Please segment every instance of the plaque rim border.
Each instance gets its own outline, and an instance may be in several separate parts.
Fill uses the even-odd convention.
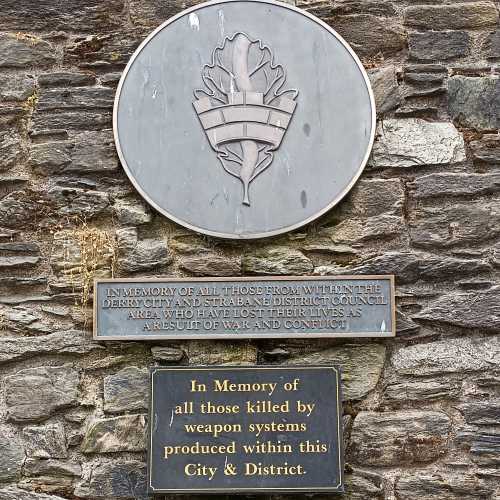
[[[211,0],[191,7],[169,18],[152,31],[140,44],[130,58],[122,73],[116,90],[113,107],[112,124],[114,141],[120,162],[128,178],[134,187],[146,202],[161,214],[176,223],[195,232],[218,238],[237,240],[252,240],[274,236],[286,233],[304,226],[325,214],[340,202],[351,190],[359,179],[367,164],[373,147],[376,131],[376,111],[375,98],[367,72],[356,53],[342,36],[330,26],[314,15],[295,6],[273,0]],[[175,216],[152,200],[141,187],[131,172],[122,151],[118,131],[118,107],[123,85],[130,69],[138,56],[144,48],[158,33],[169,25],[184,16],[206,7],[234,2],[250,2],[268,4],[293,11],[310,19],[335,37],[348,52],[353,59],[363,78],[369,96],[371,115],[371,127],[370,138],[364,155],[354,176],[348,184],[328,205],[306,219],[287,226],[269,231],[250,233],[225,233],[199,227]]]
[[[320,276],[270,276],[218,277],[186,277],[122,278],[108,278],[94,279],[93,299],[93,320],[92,339],[98,341],[126,341],[149,340],[153,341],[164,340],[216,340],[227,339],[238,340],[259,339],[328,338],[348,339],[353,338],[396,338],[396,332],[395,275],[389,274],[387,275],[342,275]],[[187,282],[242,281],[302,281],[309,280],[313,281],[332,280],[367,280],[371,279],[388,280],[391,295],[389,303],[392,329],[388,332],[336,333],[332,332],[320,333],[289,333],[271,334],[267,333],[251,334],[188,334],[190,335],[172,333],[163,335],[157,335],[139,334],[135,335],[107,336],[98,334],[97,293],[98,284],[102,283],[125,282],[135,283],[148,282],[152,283],[165,282]]]
[[[160,366],[149,367],[149,395],[148,420],[147,469],[147,486],[148,492],[154,495],[161,494],[188,494],[192,493],[215,494],[225,493],[243,495],[254,493],[258,494],[275,493],[303,494],[307,491],[318,493],[345,493],[345,485],[344,470],[345,466],[344,459],[343,412],[342,367],[337,364],[324,364],[280,366],[266,364],[262,365],[250,365],[228,366],[214,365],[172,366],[168,367]],[[322,487],[266,488],[249,488],[185,489],[156,489],[151,486],[151,468],[152,456],[151,452],[152,444],[152,433],[153,381],[155,371],[192,370],[203,371],[226,370],[246,370],[244,369],[301,370],[308,370],[329,369],[335,372],[337,380],[337,428],[339,455],[339,483],[335,486]]]

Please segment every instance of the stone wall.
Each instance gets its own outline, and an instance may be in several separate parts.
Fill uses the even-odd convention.
[[[345,367],[345,432],[348,499],[498,499],[500,451],[499,398],[500,264],[500,111],[500,45],[499,4],[491,0],[338,0],[298,3],[337,29],[360,55],[370,74],[377,100],[379,124],[372,159],[357,185],[342,203],[313,224],[288,235],[263,241],[238,243],[205,238],[183,229],[146,207],[123,173],[114,150],[111,128],[112,102],[121,71],[139,42],[157,25],[189,4],[174,0],[1,0],[0,17],[0,500],[123,499],[144,497],[147,367],[156,364],[279,364],[336,362]],[[397,284],[398,331],[396,340],[351,342],[330,340],[234,342],[96,343],[90,339],[92,277],[112,275],[117,276],[209,276],[395,273]]]

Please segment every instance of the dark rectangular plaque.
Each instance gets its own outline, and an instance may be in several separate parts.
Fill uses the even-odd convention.
[[[342,421],[339,367],[333,366],[281,367],[199,367],[151,368],[151,379],[148,460],[148,483],[151,493],[160,494],[168,493],[337,492],[344,492],[343,479]]]
[[[217,338],[366,337],[391,337],[395,335],[394,276],[336,276],[332,277],[309,277],[158,279],[128,279],[96,280],[94,292],[94,338],[106,340]]]

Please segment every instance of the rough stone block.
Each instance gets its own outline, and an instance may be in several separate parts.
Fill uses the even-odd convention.
[[[354,217],[372,217],[383,214],[403,216],[404,192],[402,183],[397,179],[360,179],[347,196],[338,207],[343,215]]]
[[[16,243],[8,242],[6,243],[0,243],[0,270],[4,269],[33,267],[35,265],[40,261],[40,249],[37,244],[20,242]]]
[[[342,368],[343,396],[345,400],[358,400],[363,398],[375,388],[381,375],[385,360],[385,354],[386,350],[384,345],[376,344],[369,344],[365,345],[349,345],[328,349],[298,357],[286,362],[287,365],[300,364],[306,365],[323,364],[339,364]]]
[[[2,33],[0,36],[0,68],[18,68],[45,67],[56,63],[56,49],[52,44],[37,37],[21,34],[10,34]],[[7,28],[11,31],[12,27]]]
[[[451,117],[459,122],[462,126],[474,128],[482,130],[495,130],[500,128],[500,114],[498,111],[500,108],[500,78],[496,77],[477,77],[455,76],[448,79],[448,109]]]
[[[35,145],[30,148],[30,160],[32,167],[45,174],[78,173],[100,173],[115,172],[118,168],[118,160],[115,150],[113,135],[111,129],[101,131],[90,131],[77,134],[70,141],[49,142]]]
[[[396,308],[396,336],[407,336],[412,335],[418,333],[420,329],[420,325],[412,320],[405,314],[400,310]]]
[[[364,465],[383,466],[398,466],[432,461],[437,459],[444,453],[451,426],[450,418],[444,412],[411,410],[386,413],[361,412],[355,417],[351,437],[351,450],[353,461]]]
[[[45,276],[33,277],[9,276],[0,277],[0,284],[9,287],[28,287],[40,285],[47,285],[47,279]]]
[[[104,174],[114,172],[118,170],[119,166],[112,130],[103,130],[98,132],[89,131],[76,135],[71,142],[72,146],[71,163],[68,167],[63,170],[66,172],[99,173]]]
[[[162,267],[171,263],[172,259],[166,242],[162,239],[151,239],[138,240],[137,228],[124,228],[116,231],[118,250],[118,267],[123,272],[133,272],[150,270]]]
[[[7,482],[13,482],[19,480],[21,475],[21,471],[25,458],[24,448],[23,448],[22,444],[12,432],[5,428],[0,428],[0,483]],[[0,499],[2,498],[0,489]]]
[[[75,493],[78,497],[94,499],[104,499],[115,498],[141,500],[147,498],[146,465],[143,463],[135,460],[117,461],[97,464],[92,470],[89,479],[76,487]]]
[[[368,57],[380,53],[387,55],[396,53],[403,49],[405,45],[405,35],[404,28],[394,20],[375,16],[370,14],[355,14],[357,15],[337,16],[331,19],[327,19],[328,23],[348,42],[359,56],[364,57]]]
[[[102,357],[97,357],[90,361],[90,360],[85,363],[85,367],[87,371],[92,371],[105,369],[122,365],[126,366],[132,364],[137,363],[138,358],[143,359],[147,352],[147,347],[139,344],[129,344],[127,351],[119,354],[116,352],[112,352],[108,354],[104,352]]]
[[[463,137],[451,123],[445,122],[428,122],[422,119],[414,118],[406,119],[388,119],[381,122],[377,129],[377,138],[374,145],[369,165],[376,168],[393,167],[399,168],[416,167],[423,165],[447,165],[465,160],[465,149]]]
[[[190,254],[182,256],[179,260],[179,264],[180,268],[196,276],[236,276],[241,274],[241,258],[226,255],[210,251],[203,250],[195,254]]]
[[[427,73],[405,72],[404,77],[403,93],[408,101],[413,98],[432,97],[436,97],[446,93],[445,78],[446,74],[436,73]],[[430,112],[432,109],[432,116],[436,115],[435,109],[430,106],[427,108]],[[413,104],[411,104],[405,108],[408,110],[419,108],[413,107],[412,109]],[[425,108],[423,103],[421,109],[423,113]],[[418,100],[414,106],[421,104]],[[402,114],[406,113],[405,110]]]
[[[433,281],[437,279],[456,279],[457,274],[464,276],[476,275],[482,272],[488,272],[492,270],[491,264],[479,259],[463,259],[421,252],[401,252],[391,251],[367,260],[356,266],[349,267],[349,272],[357,274],[396,274],[399,284],[411,283],[420,280]]]
[[[108,207],[110,202],[108,193],[92,190],[88,190],[76,188],[71,188],[60,186],[54,186],[48,190],[47,197],[55,206],[58,213],[64,216],[70,216],[74,215],[87,220],[100,214]]]
[[[331,239],[334,243],[343,243],[347,244],[362,243],[368,242],[372,240],[377,240],[395,237],[402,234],[405,230],[405,225],[402,217],[387,215],[381,215],[376,217],[371,217],[364,219],[357,218],[344,220],[335,226],[322,231],[322,234],[328,234]]]
[[[42,317],[38,311],[34,311],[30,308],[25,308],[20,306],[9,308],[5,307],[2,311],[2,317],[4,330],[11,332],[20,333],[33,332],[38,334],[41,333],[48,333],[52,331],[51,324],[43,320]],[[4,348],[6,344],[4,342],[5,337],[0,337],[0,364],[2,361],[2,354],[6,353]]]
[[[391,362],[397,373],[401,375],[424,376],[431,376],[452,373],[465,373],[473,371],[485,371],[500,366],[500,339],[493,337],[475,339],[466,337],[409,346],[398,349],[392,356]]]
[[[173,347],[157,346],[151,348],[151,352],[153,359],[157,361],[168,362],[179,362],[184,357],[184,353],[181,349]]]
[[[386,386],[384,390],[384,401],[390,403],[399,403],[403,404],[414,403],[418,404],[423,401],[430,401],[446,399],[453,399],[457,397],[459,393],[459,387],[455,384],[451,382],[438,380],[434,381],[412,381],[400,383],[391,383]]]
[[[54,423],[41,426],[33,426],[25,427],[22,432],[22,436],[25,443],[26,451],[27,456],[33,458],[67,458],[68,454],[65,431],[63,425],[59,423]]]
[[[420,61],[432,61],[447,60],[465,56],[469,53],[470,47],[470,38],[467,32],[463,31],[451,31],[439,32],[433,31],[422,33],[411,33],[408,38],[408,42],[410,54],[410,58]]]
[[[443,207],[426,207],[418,208],[411,216],[409,224],[410,236],[415,245],[432,248],[443,248],[472,243],[476,244],[479,242],[491,239],[500,234],[500,207],[498,202],[470,202],[466,204],[459,204]]]
[[[64,498],[59,496],[48,495],[43,493],[38,493],[31,491],[27,491],[19,488],[15,486],[9,486],[4,488],[0,488],[0,500],[64,500]]]
[[[248,255],[244,255],[242,259],[242,266],[243,274],[266,275],[302,275],[311,273],[313,269],[313,263],[303,254],[300,251],[285,247],[273,247],[264,249]]]
[[[34,78],[32,76],[22,75],[14,75],[9,75],[0,76],[0,101],[10,101],[21,102],[25,101],[34,94],[36,86]]]
[[[71,87],[69,88],[54,88],[44,89],[39,93],[37,105],[37,112],[45,112],[59,110],[75,110],[110,109],[113,105],[115,90],[105,87]]]
[[[76,65],[83,69],[94,70],[98,69],[109,72],[115,71],[124,67],[143,38],[138,32],[121,31],[119,37],[115,33],[99,35],[91,35],[75,38],[72,43],[68,44],[64,50],[64,63],[67,65]]]
[[[494,425],[498,424],[498,417],[500,414],[500,400],[496,399],[484,399],[480,402],[472,402],[463,404],[458,407],[459,411],[463,414],[465,420],[468,424],[479,425]],[[500,455],[499,460],[500,462]]]
[[[14,338],[4,337],[0,338],[1,346],[0,363],[3,363],[3,354],[22,355],[26,355],[26,358],[44,352],[52,344],[57,351],[58,345],[59,339],[61,348],[64,341],[61,340],[66,337],[69,350],[71,343],[75,348],[79,342],[85,352],[87,348],[81,340],[85,333],[81,331],[63,331],[63,327],[70,328],[74,326],[71,320],[69,311],[65,314],[60,314],[58,318],[54,317],[50,311],[50,307],[41,306],[40,309],[34,308],[28,303],[23,306],[19,305],[8,309],[4,308],[4,313],[9,322],[13,322],[8,326],[16,333],[23,333],[23,338],[16,337],[18,342],[18,349],[11,349],[15,342]],[[47,338],[46,344],[48,344],[46,348],[40,346],[39,344]],[[77,337],[71,341],[70,338],[71,334]],[[55,334],[51,334],[55,329],[60,330]],[[34,352],[31,350],[37,347],[40,347]],[[36,337],[26,336],[28,335],[36,335]],[[40,334],[44,335],[43,340]],[[38,344],[36,347],[32,344]]]
[[[258,352],[256,346],[248,342],[243,343],[233,343],[218,341],[212,341],[194,340],[183,345],[183,349],[191,365],[215,365],[219,364],[223,365],[256,364]]]
[[[125,20],[118,15],[122,12],[124,4],[123,0],[108,0],[104,3],[100,0],[88,0],[83,4],[78,0],[37,0],[36,7],[31,0],[4,0],[0,14],[0,30],[44,30],[48,31],[55,30],[74,30],[78,25],[78,31],[90,31],[100,28],[107,28],[121,25]]]
[[[107,73],[103,75],[100,77],[100,81],[101,85],[108,86],[113,88],[117,87],[121,77],[122,73],[120,72],[110,72],[112,73]]]
[[[0,269],[13,268],[17,268],[32,267],[40,261],[40,257],[36,256],[14,256],[0,256]]]
[[[59,367],[40,367],[21,370],[5,378],[5,398],[9,420],[20,422],[43,420],[49,417],[57,411],[77,404],[79,377],[77,372],[67,364]]]
[[[417,5],[407,7],[404,11],[404,20],[406,25],[418,28],[429,29],[434,30],[482,28],[495,25],[498,21],[499,15],[496,7],[493,1],[482,1],[480,2],[458,2],[442,5]]]
[[[500,57],[500,27],[497,30],[489,34],[484,43],[482,48],[484,53],[485,53],[487,58],[492,58],[492,59]]]
[[[33,105],[32,101],[29,103],[25,101],[22,103],[18,102],[4,103],[0,108],[0,125],[4,128],[11,128],[16,127],[25,116],[29,109],[28,104]]]
[[[480,290],[468,293],[449,293],[432,302],[420,312],[413,317],[417,319],[435,322],[445,323],[467,328],[479,328],[487,331],[500,332],[500,287],[496,286],[484,291]]]
[[[108,376],[104,378],[104,410],[107,412],[117,412],[146,409],[148,406],[147,399],[149,379],[149,375],[147,369],[140,369],[134,366],[130,366],[113,375]]]
[[[135,198],[120,198],[115,201],[113,208],[117,219],[123,226],[135,226],[149,223],[152,219],[151,211],[144,202]]]
[[[329,2],[320,2],[296,1],[294,0],[286,3],[308,9],[306,10],[312,13],[318,17],[323,18],[328,18],[331,14],[338,15],[344,15],[364,13],[385,17],[391,17],[395,15],[396,11],[393,4],[385,0],[339,0],[333,4]]]
[[[452,196],[467,196],[491,194],[500,191],[500,173],[484,174],[456,173],[441,173],[437,174],[432,174],[420,177],[407,185],[411,189],[411,194],[414,198],[421,199],[433,197]]]
[[[372,70],[368,72],[375,99],[377,114],[380,115],[388,112],[398,107],[404,100],[397,81],[396,70],[395,66],[389,66]]]
[[[314,254],[335,256],[346,261],[352,261],[359,252],[358,250],[349,245],[343,244],[336,244],[332,242],[331,238],[320,235],[318,237],[315,235],[311,235],[304,242],[300,244],[300,249],[308,254],[310,254],[314,261]],[[315,267],[315,272],[318,270]]]
[[[45,132],[48,130],[74,130],[78,131],[85,130],[97,130],[110,129],[112,126],[112,115],[111,111],[88,110],[84,111],[73,111],[59,111],[51,113],[41,113],[35,112],[31,121],[31,132],[34,134]]]
[[[71,156],[72,148],[70,143],[65,141],[63,142],[51,142],[32,145],[30,149],[30,162],[32,167],[42,172],[45,171],[52,173],[58,173],[63,171],[71,162]]]
[[[346,492],[345,497],[349,500],[365,500],[369,499],[374,500],[383,500],[384,497],[383,480],[382,476],[371,471],[355,468],[345,475]]]
[[[23,478],[18,484],[19,487],[30,491],[42,492],[46,494],[51,494],[55,493],[63,495],[71,494],[73,489],[73,478],[65,476],[36,476],[38,477]]]
[[[29,180],[27,177],[20,175],[4,175],[0,174],[0,196],[4,197],[5,196],[16,191],[21,190],[27,186]],[[10,234],[11,235],[3,234],[0,238],[5,238],[8,236],[14,237],[15,235],[20,233],[15,231]],[[0,232],[4,233],[5,229],[1,229]]]
[[[490,499],[493,491],[489,488],[475,475],[450,473],[437,473],[419,472],[398,477],[395,486],[395,490],[399,500],[414,500],[415,498],[431,500]]]
[[[500,268],[500,243],[493,243],[491,247],[491,261],[494,267],[496,268]]]
[[[471,444],[470,451],[472,458],[472,460],[480,466],[485,467],[491,467],[497,470],[500,465],[500,433],[496,430],[492,430],[488,432],[475,432],[473,440]],[[498,423],[498,417],[495,422]]]
[[[22,162],[25,156],[25,149],[22,144],[19,134],[13,130],[0,132],[0,172],[4,172],[8,170]]]
[[[50,459],[45,459],[27,458],[24,464],[23,472],[25,476],[31,477],[34,476],[54,476],[58,477],[62,476],[73,477],[80,477],[82,473],[82,469],[80,465],[76,463],[70,463],[58,460]]]
[[[155,28],[167,19],[178,13],[182,9],[194,4],[192,0],[186,3],[188,4],[182,3],[177,0],[166,2],[162,0],[130,0],[130,14],[133,25],[142,26],[151,28]]]
[[[24,253],[34,255],[40,255],[40,248],[38,244],[33,242],[29,242],[17,241],[15,242],[12,241],[8,242],[0,242],[0,252],[11,253]]]
[[[42,87],[68,87],[73,86],[80,87],[95,84],[96,79],[92,74],[66,71],[59,71],[57,72],[45,73],[38,76],[38,84]]]
[[[447,77],[447,70],[446,66],[435,63],[433,64],[409,64],[404,67],[403,76],[404,82],[423,89],[436,87],[444,82]],[[420,95],[427,95],[427,92],[410,91],[408,85],[406,85],[405,92],[405,97],[414,97]],[[403,116],[409,113],[409,109],[426,109],[432,110],[437,108],[429,106],[427,109],[425,103],[420,103],[421,108],[406,106],[404,111],[400,113]],[[416,106],[420,104],[417,101]]]
[[[471,141],[469,145],[474,159],[483,162],[490,164],[500,164],[500,137],[496,134],[484,134],[480,140]]]
[[[129,451],[132,452],[145,451],[146,447],[146,417],[143,415],[128,415],[110,418],[99,419],[91,423],[87,429],[81,445],[81,451],[84,453],[109,453]]]

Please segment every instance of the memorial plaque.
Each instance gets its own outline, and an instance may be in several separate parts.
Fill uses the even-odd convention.
[[[151,493],[204,493],[343,492],[342,418],[339,368],[330,366],[303,367],[202,367],[152,368],[149,431],[148,482]]]
[[[282,233],[304,225],[332,208],[353,186],[366,164],[373,142],[375,130],[374,100],[367,75],[352,49],[331,27],[312,15],[292,6],[267,0],[223,0],[193,7],[168,20],[148,36],[133,55],[124,72],[117,91],[114,112],[115,141],[121,162],[132,183],[145,199],[160,212],[181,225],[209,235],[230,238],[258,238]]]
[[[96,280],[94,291],[94,338],[105,340],[216,338],[363,337],[390,337],[395,335],[394,276],[335,276],[331,277],[212,278],[156,279],[122,279]]]

